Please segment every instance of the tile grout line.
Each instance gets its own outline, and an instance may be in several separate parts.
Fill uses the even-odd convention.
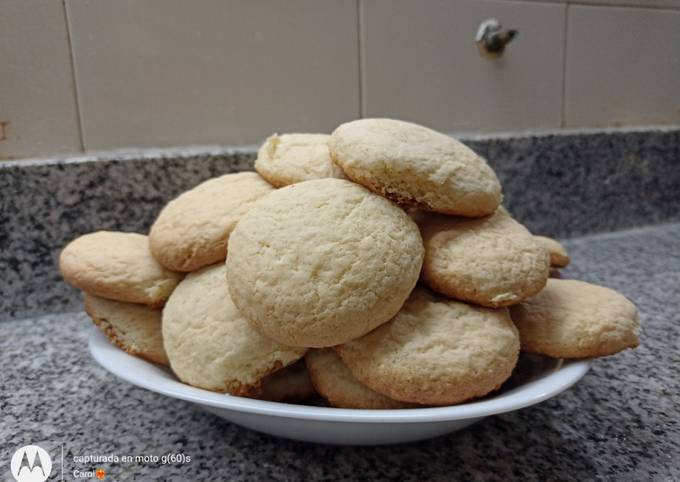
[[[66,0],[62,0],[62,4],[66,28],[68,45],[73,83],[76,108],[77,120],[81,150],[84,154],[85,150],[84,133],[82,118],[82,113],[80,105],[78,84],[76,76],[75,61],[75,55],[74,57],[71,29],[66,2]]]
[[[567,63],[568,47],[567,49],[569,35],[568,24],[570,4],[565,4],[563,32],[564,36],[563,40],[562,53],[563,57],[562,62],[561,111],[561,122],[560,124],[561,128],[565,128],[566,124],[566,94],[567,72]]]
[[[365,106],[363,74],[364,70],[363,65],[363,40],[362,29],[363,25],[362,10],[362,0],[356,0],[357,12],[357,44],[358,66],[358,83],[359,105],[359,117],[363,119],[365,112]]]

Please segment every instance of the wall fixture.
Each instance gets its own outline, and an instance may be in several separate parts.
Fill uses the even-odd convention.
[[[502,30],[502,26],[498,20],[494,18],[484,20],[479,26],[475,39],[481,56],[491,59],[499,58],[503,53],[507,44],[517,37],[519,32],[515,29]]]

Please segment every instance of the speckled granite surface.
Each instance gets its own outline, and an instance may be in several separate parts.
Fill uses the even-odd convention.
[[[571,237],[592,233],[605,232],[672,221],[680,221],[680,130],[661,132],[651,131],[641,132],[532,136],[467,142],[476,152],[485,157],[496,171],[502,183],[506,207],[533,232],[559,237]]]
[[[224,173],[252,168],[254,149],[213,149],[148,152],[143,155],[119,153],[43,162],[23,161],[0,165],[0,272],[0,320],[77,309],[77,293],[61,281],[55,265],[59,251],[68,241],[81,234],[99,229],[146,232],[164,204],[181,192],[208,178]],[[680,130],[645,130],[578,134],[491,138],[465,141],[489,160],[503,183],[506,204],[515,217],[537,233],[563,237],[671,221],[680,221]]]
[[[425,481],[473,480],[592,481],[680,481],[680,380],[678,369],[680,362],[680,223],[568,241],[574,263],[563,274],[603,284],[622,291],[639,306],[643,330],[640,348],[597,361],[585,378],[569,391],[537,406],[487,419],[463,431],[429,441],[395,446],[354,448],[321,446],[282,440],[241,429],[180,401],[170,399],[127,385],[97,366],[87,353],[86,334],[89,323],[83,314],[57,315],[0,323],[0,362],[4,368],[0,381],[0,462],[0,477],[7,478],[9,456],[18,446],[36,442],[57,456],[63,443],[67,473],[102,465],[114,480],[242,480],[323,481],[366,480]],[[193,459],[187,465],[79,464],[72,461],[74,455],[97,454],[163,454],[180,451]]]
[[[75,310],[78,305],[78,293],[62,281],[57,266],[59,252],[67,242],[81,234],[101,229],[118,230],[146,233],[159,211],[168,201],[187,189],[207,179],[224,173],[252,169],[253,152],[240,150],[217,149],[198,153],[165,151],[162,155],[150,154],[144,157],[123,154],[106,157],[94,156],[54,162],[13,163],[8,167],[0,163],[0,270],[4,273],[0,283],[0,320],[33,314]]]

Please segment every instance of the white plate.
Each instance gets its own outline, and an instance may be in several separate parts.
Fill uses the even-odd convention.
[[[96,361],[108,371],[130,383],[161,394],[195,403],[207,410],[238,425],[276,436],[311,442],[356,445],[388,444],[427,439],[461,429],[487,416],[508,412],[536,404],[554,396],[570,387],[585,375],[591,366],[591,360],[566,361],[537,357],[524,357],[510,380],[493,396],[469,403],[444,407],[392,410],[373,410],[343,409],[263,401],[221,394],[189,386],[178,381],[168,369],[129,355],[113,345],[96,327],[92,327],[89,340],[89,348]]]

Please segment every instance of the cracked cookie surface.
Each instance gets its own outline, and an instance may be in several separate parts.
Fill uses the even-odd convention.
[[[469,305],[465,303],[440,297],[422,288],[417,288],[394,319],[361,338],[335,348],[358,381],[374,390],[396,400],[429,405],[449,405],[480,397],[498,388],[509,377],[517,362],[520,347],[518,333],[506,309],[495,310]]]
[[[223,175],[206,181],[180,195],[165,206],[152,226],[149,235],[149,243],[152,254],[161,264],[175,271],[189,272],[225,259],[230,234],[239,220],[259,198],[272,191],[273,187],[256,173],[250,172],[243,172]]]
[[[331,406],[342,408],[367,409],[395,409],[415,407],[415,405],[391,399],[367,387],[359,382],[332,348],[312,349],[306,354],[305,359],[313,385],[318,393],[328,401]]]
[[[161,329],[161,310],[153,309],[143,305],[114,301],[86,294],[84,304],[85,310],[95,324],[104,332],[111,342],[131,355],[140,357],[159,364],[168,365],[168,360],[163,345]]]
[[[392,119],[361,119],[343,124],[333,132],[329,141],[329,149],[334,162],[340,166],[348,178],[402,205],[445,214],[477,217],[493,213],[502,201],[501,185],[494,172],[483,159],[465,145],[450,137],[420,125]]]
[[[262,392],[262,382],[263,378],[295,362],[305,354],[305,349],[285,346],[260,334],[240,313],[229,297],[224,265],[220,263],[191,273],[180,283],[163,310],[162,329],[164,344],[172,369],[183,382],[200,388],[242,396],[259,397]]]
[[[326,134],[275,134],[269,137],[260,148],[255,163],[255,170],[271,184],[277,187],[281,187],[303,181],[327,178],[345,178],[341,169],[332,162],[327,144],[330,136]]]
[[[86,292],[103,298],[133,303],[145,304],[151,307],[161,307],[181,279],[182,275],[165,268],[154,259],[150,252],[147,236],[136,233],[105,231],[99,231],[78,237],[67,245],[61,253],[59,261],[60,270],[65,280],[74,286]]]
[[[637,310],[634,304],[621,294],[611,289],[581,281],[565,279],[549,279],[545,288],[534,297],[510,309],[511,316],[520,333],[522,350],[558,358],[585,358],[612,355],[624,349],[637,347],[639,343],[639,320]]]
[[[387,321],[396,314],[415,285],[421,268],[423,253],[422,241],[417,227],[405,212],[386,199],[348,181],[335,179],[323,179],[291,185],[269,194],[244,216],[232,234],[227,259],[227,275],[232,298],[245,317],[267,336],[291,346],[323,347],[336,345],[358,337]]]
[[[489,307],[500,307],[515,304],[537,293],[544,287],[548,277],[550,265],[548,253],[524,227],[516,221],[501,207],[493,215],[475,219],[452,217],[422,212],[413,214],[421,230],[425,247],[425,259],[423,264],[422,279],[433,290],[450,297]]]

